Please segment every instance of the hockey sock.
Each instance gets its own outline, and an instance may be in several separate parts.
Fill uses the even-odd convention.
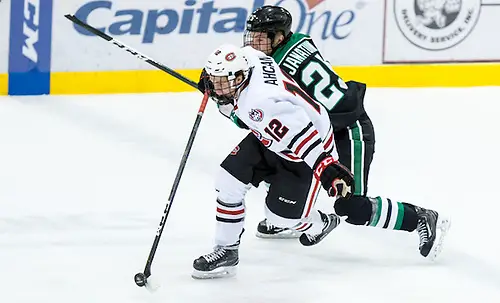
[[[372,204],[372,213],[370,219],[366,225],[387,229],[411,231],[415,230],[417,225],[418,217],[413,205],[403,202],[393,201],[388,198],[383,198],[379,196],[373,198],[369,198]]]
[[[335,203],[335,211],[340,216],[347,216],[346,222],[355,225],[364,225],[377,227],[387,229],[411,231],[415,230],[418,218],[414,206],[410,204],[391,200],[391,199],[379,197],[371,198],[364,196],[354,196],[349,199],[338,199]]]

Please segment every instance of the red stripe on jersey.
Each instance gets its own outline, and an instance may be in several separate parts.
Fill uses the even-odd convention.
[[[295,156],[289,154],[281,153],[282,155],[290,159],[291,160],[293,160],[296,161],[301,159],[299,157],[295,157]]]
[[[327,141],[324,146],[325,151],[327,151],[330,146],[330,145],[333,141],[333,133],[332,133]]]
[[[217,212],[222,214],[233,215],[239,215],[244,213],[244,209],[232,211],[222,209],[217,207]]]
[[[300,151],[304,146],[308,142],[315,136],[319,133],[318,132],[317,130],[314,130],[311,134],[300,143],[297,147],[294,153],[298,156]]]
[[[319,191],[318,192],[318,187],[320,183],[317,179],[314,187],[312,195],[311,193],[310,201],[308,203],[308,207],[304,217],[308,217],[310,213],[312,206],[314,203],[315,197]]]

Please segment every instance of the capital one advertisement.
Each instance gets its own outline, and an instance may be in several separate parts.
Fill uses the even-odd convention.
[[[211,50],[224,43],[242,44],[246,20],[253,10],[264,5],[277,5],[285,7],[292,13],[293,19],[292,30],[311,35],[320,49],[333,65],[368,65],[381,63],[381,57],[384,9],[382,0],[363,0],[359,1],[341,0],[254,0],[250,1],[214,0],[210,1],[190,0],[163,1],[157,0],[127,0],[113,1],[73,0],[71,1],[58,1],[54,9],[52,64],[52,71],[132,70],[139,69],[152,69],[148,65],[132,57],[75,25],[64,18],[64,14],[74,14],[84,21],[128,45],[173,68],[200,68]]]

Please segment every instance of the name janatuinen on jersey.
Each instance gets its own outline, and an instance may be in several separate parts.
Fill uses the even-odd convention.
[[[289,69],[289,74],[294,76],[299,68],[300,64],[312,54],[318,52],[318,51],[308,40],[303,43],[299,44],[299,46],[294,48],[286,57],[284,63],[283,61],[283,66]]]

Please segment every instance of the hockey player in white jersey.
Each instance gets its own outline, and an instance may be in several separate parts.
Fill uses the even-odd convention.
[[[239,262],[238,248],[244,228],[245,208],[245,195],[251,187],[263,181],[271,184],[266,199],[265,215],[267,220],[276,226],[292,229],[302,233],[298,241],[305,246],[316,245],[340,223],[339,217],[334,214],[326,214],[315,209],[313,205],[321,186],[331,196],[348,198],[354,190],[354,180],[351,172],[339,163],[331,122],[326,109],[300,89],[293,79],[286,77],[272,58],[250,47],[241,48],[230,45],[222,45],[210,55],[205,66],[207,76],[204,82],[206,86],[212,88],[211,95],[217,102],[223,114],[226,107],[227,112],[237,116],[251,131],[221,164],[221,170],[216,181],[217,198],[215,247],[213,251],[196,259],[193,264],[193,278],[211,278],[233,275]]]

